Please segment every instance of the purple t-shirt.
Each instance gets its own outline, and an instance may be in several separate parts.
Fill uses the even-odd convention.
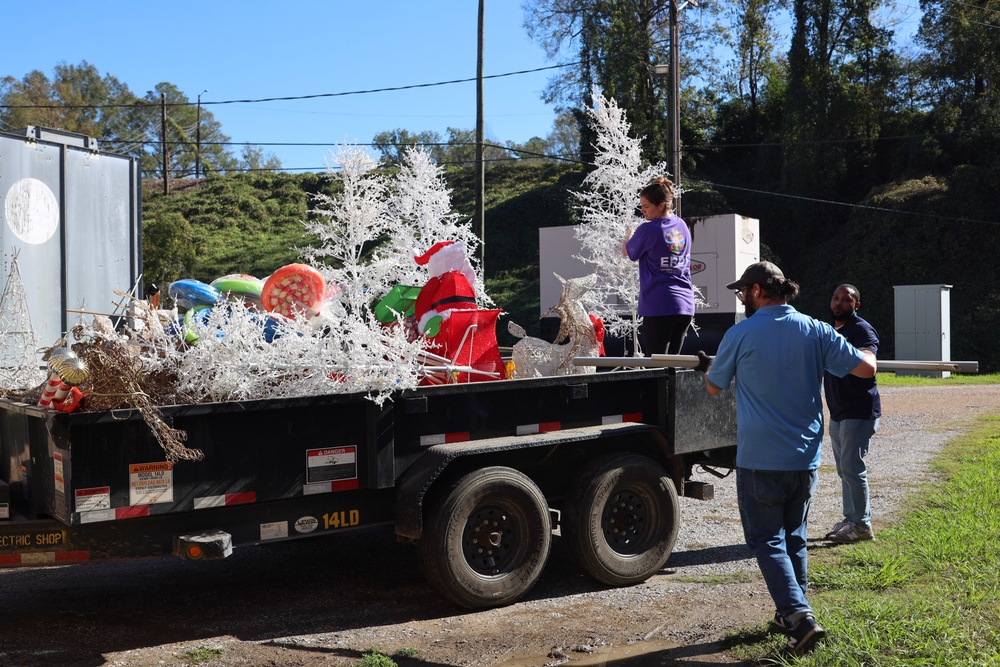
[[[638,309],[638,316],[694,315],[694,296],[690,268],[691,239],[690,232],[685,222],[675,215],[645,222],[638,227],[625,246],[630,260],[639,262],[640,290]]]

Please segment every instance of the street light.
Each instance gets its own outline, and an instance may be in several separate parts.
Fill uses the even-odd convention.
[[[197,180],[200,176],[200,140],[201,118],[201,98],[202,94],[209,92],[207,88],[197,95],[197,112],[196,135],[196,164],[195,175]]]

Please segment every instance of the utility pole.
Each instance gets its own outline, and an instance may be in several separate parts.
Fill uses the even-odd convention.
[[[681,217],[681,153],[680,130],[680,87],[679,64],[679,13],[689,2],[697,6],[693,0],[687,0],[678,6],[677,0],[670,0],[669,7],[669,29],[670,37],[669,42],[670,60],[668,65],[653,65],[653,71],[659,77],[667,76],[669,85],[670,107],[669,114],[670,126],[667,145],[668,155],[675,191],[674,214]]]
[[[678,17],[679,9],[676,0],[670,0],[669,16],[670,32],[670,82],[672,101],[671,107],[670,156],[673,172],[673,180],[675,188],[675,198],[674,211],[676,216],[681,217],[681,165],[680,142],[680,88],[679,65],[679,22]]]
[[[201,143],[200,139],[201,121],[201,95],[209,91],[206,89],[197,95],[197,112],[196,135],[196,155],[195,176],[197,180],[200,176],[200,147]]]
[[[166,124],[166,97],[165,93],[161,93],[161,147],[163,167],[163,194],[166,195],[169,193],[168,179],[169,169],[169,157],[167,145]]]
[[[483,74],[484,52],[484,12],[485,0],[479,0],[478,13],[477,88],[476,151],[476,180],[475,219],[480,241],[480,269],[485,281],[485,251],[486,243],[484,217],[484,193],[485,189],[484,162]]]

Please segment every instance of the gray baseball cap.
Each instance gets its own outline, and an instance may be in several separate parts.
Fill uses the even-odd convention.
[[[740,278],[725,287],[729,290],[734,290],[748,287],[754,284],[767,285],[774,285],[781,284],[785,279],[783,273],[777,266],[767,260],[749,265],[745,270]]]

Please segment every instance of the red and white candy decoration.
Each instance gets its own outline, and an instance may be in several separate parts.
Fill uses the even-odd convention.
[[[58,347],[49,352],[48,367],[50,374],[38,405],[45,409],[53,409],[54,405],[63,401],[69,394],[72,388],[86,381],[89,376],[89,370],[84,360],[80,358],[68,347]]]
[[[325,282],[321,274],[314,268],[304,264],[290,264],[279,269],[266,280],[262,289],[261,300],[265,310],[294,319],[298,313],[304,313],[309,317],[314,316],[322,301],[325,290]]]

